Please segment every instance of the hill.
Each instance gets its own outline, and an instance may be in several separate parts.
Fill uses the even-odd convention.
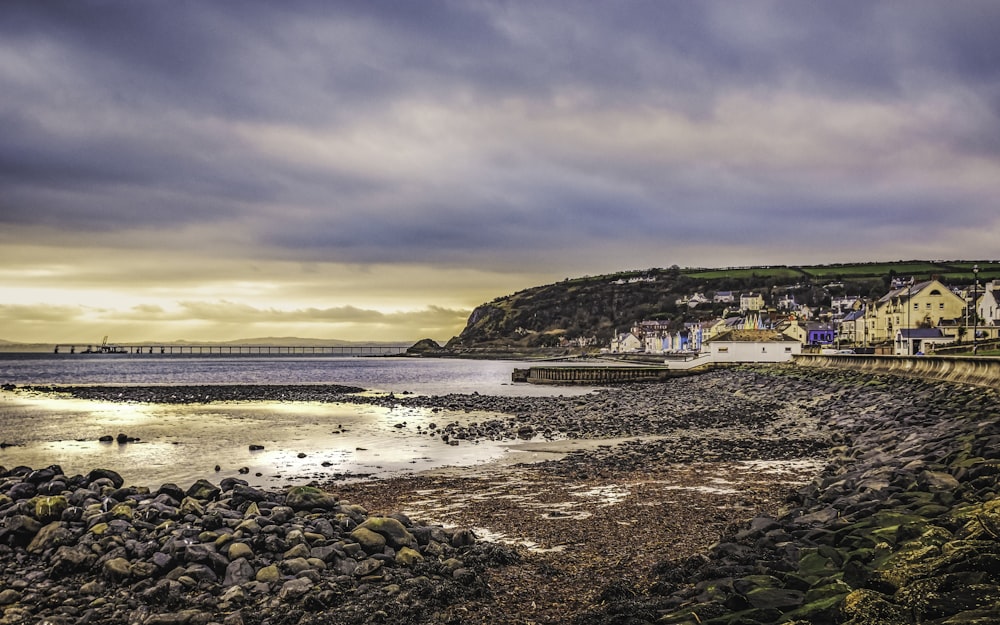
[[[530,347],[547,347],[557,345],[561,339],[595,339],[598,344],[606,344],[617,330],[626,330],[639,321],[660,319],[681,323],[720,314],[726,305],[708,305],[692,309],[676,301],[699,292],[709,297],[720,291],[761,291],[767,298],[779,293],[793,293],[799,302],[815,306],[829,304],[830,298],[843,295],[877,298],[884,294],[896,277],[913,277],[916,281],[937,277],[948,284],[972,284],[972,266],[979,265],[979,282],[1000,278],[1000,264],[996,261],[914,261],[796,266],[733,267],[720,269],[671,267],[629,271],[606,275],[582,277],[527,289],[497,298],[474,309],[464,330],[446,345],[450,349]]]

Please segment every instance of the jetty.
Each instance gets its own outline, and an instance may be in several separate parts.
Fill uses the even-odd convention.
[[[207,355],[323,355],[346,356],[384,356],[399,355],[405,353],[409,346],[387,345],[360,345],[338,346],[235,344],[164,344],[160,345],[143,343],[127,345],[120,344],[96,346],[85,344],[61,344],[55,346],[54,353],[73,354],[108,354]]]

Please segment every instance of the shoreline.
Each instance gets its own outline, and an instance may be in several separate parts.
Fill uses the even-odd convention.
[[[325,622],[331,609],[347,623],[571,623],[589,625],[628,618],[630,623],[773,623],[798,617],[809,623],[870,623],[877,610],[903,615],[919,608],[902,594],[912,583],[934,577],[942,544],[963,540],[972,571],[993,551],[968,545],[998,540],[981,527],[1000,526],[996,475],[1000,475],[1000,404],[994,391],[909,379],[779,367],[746,367],[652,385],[615,388],[579,397],[394,396],[396,405],[460,410],[495,410],[508,416],[493,423],[458,424],[447,431],[462,442],[527,434],[553,438],[535,444],[511,443],[541,459],[533,464],[501,463],[349,483],[323,483],[321,491],[338,498],[337,508],[310,508],[273,520],[289,493],[268,493],[253,519],[297,538],[317,561],[296,573],[286,567],[291,555],[221,529],[245,522],[249,504],[226,492],[198,503],[203,511],[185,520],[193,544],[254,543],[251,578],[227,585],[224,576],[233,561],[224,553],[186,561],[182,572],[146,565],[155,555],[130,554],[127,564],[148,577],[116,576],[93,563],[64,580],[50,576],[63,545],[28,551],[28,520],[12,533],[10,517],[28,516],[27,499],[10,497],[11,477],[5,479],[9,503],[0,504],[2,587],[31,575],[81,614],[90,609],[98,622],[273,624]],[[402,519],[417,539],[420,565],[396,562],[402,543],[345,563],[352,534],[334,529],[333,520],[360,513],[366,517]],[[22,584],[0,600],[5,624],[20,616],[60,618],[61,609]],[[935,624],[954,614],[986,609],[971,598],[960,599],[939,583],[923,619]],[[61,521],[77,541],[95,541],[110,553],[122,547],[113,535],[99,540],[73,520]],[[989,570],[975,574],[982,602],[1000,595],[1000,580]],[[211,569],[217,580],[176,581],[197,564]],[[927,561],[911,562],[906,556],[925,535],[938,542],[922,546]],[[856,552],[821,542],[827,536],[852,535]],[[135,512],[153,496],[118,493]],[[123,532],[144,530],[134,517],[117,525]],[[260,582],[255,575],[273,565],[278,577]],[[102,585],[99,596],[72,589],[95,583]],[[213,531],[197,525],[213,517],[225,522]],[[344,573],[371,560],[372,574]],[[160,608],[163,596],[172,598],[170,615]],[[390,399],[366,397],[357,402],[386,402]],[[904,514],[908,530],[896,529]]]

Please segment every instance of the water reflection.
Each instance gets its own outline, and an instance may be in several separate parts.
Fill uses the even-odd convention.
[[[268,487],[362,475],[384,476],[431,468],[468,465],[491,460],[503,454],[506,448],[496,443],[448,445],[428,433],[431,425],[484,419],[485,414],[437,412],[419,408],[389,408],[351,404],[262,402],[195,405],[119,404],[72,399],[5,397],[0,402],[0,441],[17,444],[0,451],[0,464],[9,468],[19,465],[38,467],[59,463],[67,474],[84,473],[98,466],[120,472],[129,484],[155,487],[170,481],[185,487],[202,476],[217,481],[228,476],[243,478],[255,486]],[[128,443],[98,442],[102,436],[118,437],[119,432],[137,440]]]

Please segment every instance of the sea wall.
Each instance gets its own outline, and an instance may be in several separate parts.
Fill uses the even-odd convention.
[[[873,373],[881,373],[899,375],[967,384],[1000,388],[1000,359],[988,358],[941,356],[917,356],[913,357],[870,355],[821,355],[803,354],[794,356],[794,364],[802,366],[828,368],[850,369]]]
[[[550,366],[546,367],[531,367],[527,369],[513,369],[512,382],[525,382],[533,384],[571,384],[594,385],[646,382],[660,382],[670,378],[681,377],[702,372],[691,369],[676,369],[668,367],[642,366],[584,366],[580,367],[566,366]]]

